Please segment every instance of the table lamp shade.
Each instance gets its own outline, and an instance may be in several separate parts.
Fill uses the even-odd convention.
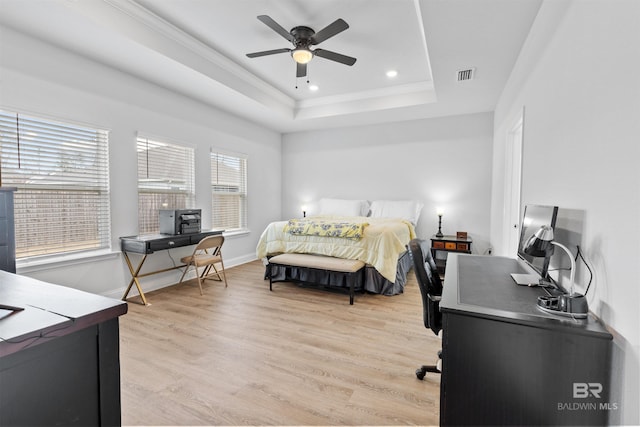
[[[524,248],[524,252],[529,255],[537,257],[542,257],[553,254],[554,248],[552,244],[554,237],[553,228],[549,226],[543,226],[531,236],[525,244]]]

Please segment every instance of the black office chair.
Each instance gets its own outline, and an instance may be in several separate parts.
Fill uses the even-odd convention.
[[[433,331],[437,336],[442,328],[442,317],[439,307],[443,286],[435,262],[428,244],[425,240],[417,239],[412,239],[409,244],[409,249],[413,262],[415,275],[417,280],[422,297],[423,305],[423,318],[425,327]],[[426,372],[440,373],[441,371],[437,365],[424,365],[415,371],[418,379],[423,380]],[[441,350],[437,354],[441,359]]]

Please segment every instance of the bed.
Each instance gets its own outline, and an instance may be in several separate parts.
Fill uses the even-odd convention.
[[[273,222],[266,227],[259,240],[256,251],[257,257],[265,260],[272,256],[283,253],[302,253],[322,255],[346,259],[356,259],[365,263],[363,290],[368,292],[386,295],[395,295],[403,292],[408,272],[412,264],[407,248],[409,241],[415,237],[415,224],[421,208],[419,203],[411,201],[375,201],[370,204],[365,201],[351,201],[335,199],[322,199],[320,203],[319,214],[304,218]],[[336,223],[338,228],[361,227],[360,236],[337,235],[335,231]],[[290,274],[305,282],[305,270],[293,268]],[[282,279],[285,273],[284,269],[274,268],[269,272],[275,279]],[[347,287],[348,283],[332,283],[332,286]]]

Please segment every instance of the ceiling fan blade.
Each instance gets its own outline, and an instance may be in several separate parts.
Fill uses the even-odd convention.
[[[334,52],[322,49],[316,49],[313,51],[316,56],[342,63],[346,65],[352,66],[356,62],[356,58],[351,57]]]
[[[307,64],[295,63],[297,64],[296,71],[296,77],[305,77],[307,74]]]
[[[342,19],[337,19],[336,21],[314,34],[311,38],[311,45],[316,45],[337,34],[349,28],[349,25]]]
[[[257,52],[246,54],[247,57],[252,58],[281,53],[289,52],[292,50],[287,48],[286,48],[283,48],[279,49],[264,51]]]
[[[276,32],[289,41],[293,43],[294,42],[294,38],[289,32],[267,15],[260,15],[256,18]]]

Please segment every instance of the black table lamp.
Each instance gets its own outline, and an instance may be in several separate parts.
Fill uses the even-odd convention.
[[[571,262],[570,281],[570,289],[569,293],[556,298],[539,297],[538,304],[543,310],[559,314],[569,315],[573,317],[582,318],[587,317],[588,305],[585,296],[574,292],[574,288],[575,270],[576,266],[574,257],[567,247],[553,240],[554,236],[553,228],[549,226],[544,225],[530,237],[524,246],[524,252],[529,255],[536,257],[541,257],[550,256],[554,251],[554,246],[562,248],[568,255]]]
[[[443,212],[442,208],[437,208],[437,210],[436,212],[439,218],[438,231],[435,236],[438,238],[442,238],[444,236],[441,229]]]

